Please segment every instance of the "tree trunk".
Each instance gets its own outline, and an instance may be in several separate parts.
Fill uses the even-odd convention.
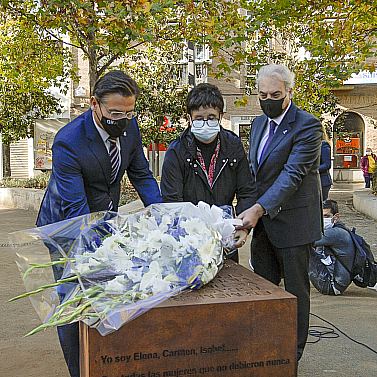
[[[8,144],[3,144],[2,146],[3,170],[3,177],[10,177],[11,175],[10,155],[10,145]]]
[[[97,62],[93,63],[90,60],[89,65],[89,76],[90,92],[90,96],[94,95],[93,94],[93,89],[96,82],[98,78],[97,67]]]

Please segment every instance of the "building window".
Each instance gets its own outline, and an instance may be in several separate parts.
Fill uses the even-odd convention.
[[[207,78],[207,65],[205,64],[195,64],[195,84],[203,83],[206,82]]]
[[[188,83],[188,68],[187,64],[178,64],[177,67],[176,71],[175,76],[179,81],[179,86],[182,87],[187,85]]]
[[[193,44],[186,43],[182,50],[182,55],[181,59],[176,62],[177,66],[177,71],[174,76],[180,80],[179,86],[192,85],[207,82],[208,72],[208,66],[211,62],[210,55],[210,50],[208,46],[204,44],[199,44],[194,46]],[[195,64],[190,67],[190,61]],[[192,68],[196,72],[190,72]],[[191,80],[195,77],[195,80]]]
[[[195,48],[195,63],[204,62],[210,63],[211,61],[210,54],[210,50],[208,46],[209,45],[201,44],[196,44],[194,48]]]

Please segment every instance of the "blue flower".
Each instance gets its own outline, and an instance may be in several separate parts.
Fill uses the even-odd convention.
[[[181,261],[177,267],[177,271],[176,273],[178,277],[183,284],[187,284],[187,281],[194,275],[196,271],[196,267],[201,265],[202,264],[201,259],[196,249],[193,249],[191,246],[187,251],[187,256],[183,257]]]
[[[169,227],[167,233],[174,237],[178,242],[180,239],[180,237],[185,237],[183,236],[189,235],[183,227],[180,227],[179,222],[178,224],[174,225],[176,224],[169,225]]]

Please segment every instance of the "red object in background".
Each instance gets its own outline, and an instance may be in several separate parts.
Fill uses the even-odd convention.
[[[360,138],[347,138],[343,139],[340,139],[336,140],[336,146],[335,146],[337,155],[338,154],[355,154],[359,153],[360,147]]]
[[[155,150],[158,151],[165,151],[167,150],[167,146],[165,144],[161,143],[156,143],[155,146]],[[148,146],[148,149],[147,147],[148,152],[152,151],[152,143]]]
[[[166,131],[167,132],[173,132],[177,129],[175,127],[171,127],[171,124],[169,119],[165,116],[164,115],[164,120],[163,124],[160,128],[161,133],[162,132]]]
[[[357,168],[357,156],[355,155],[350,155],[346,156],[343,156],[343,168]]]

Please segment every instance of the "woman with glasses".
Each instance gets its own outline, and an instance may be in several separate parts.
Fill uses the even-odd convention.
[[[165,202],[173,202],[184,201],[196,204],[200,201],[219,206],[226,205],[232,205],[236,198],[235,210],[237,215],[253,204],[253,188],[247,158],[240,138],[232,132],[223,128],[221,124],[224,106],[224,101],[221,93],[217,87],[206,82],[195,87],[189,92],[186,103],[189,122],[189,126],[178,139],[171,143],[165,155],[162,171],[161,186],[161,191]],[[242,230],[237,233],[238,240],[236,247],[242,246],[245,242],[248,231]],[[232,259],[238,261],[238,254],[234,252]]]

